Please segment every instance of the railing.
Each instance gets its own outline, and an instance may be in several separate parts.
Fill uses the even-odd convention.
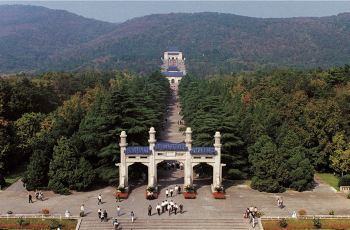
[[[325,219],[350,219],[350,215],[302,215],[298,215],[297,218],[298,219],[312,219],[316,218]],[[260,220],[279,220],[284,218],[287,219],[296,219],[290,216],[270,216],[264,216],[260,218],[262,219]]]
[[[350,186],[340,186],[340,191],[345,192],[350,192]]]

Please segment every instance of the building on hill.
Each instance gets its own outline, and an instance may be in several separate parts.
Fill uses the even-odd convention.
[[[161,67],[161,73],[168,79],[171,84],[177,84],[181,81],[182,77],[186,75],[185,59],[182,52],[177,49],[177,48],[173,47],[168,49],[168,51],[164,52],[164,55],[162,59],[163,63]]]

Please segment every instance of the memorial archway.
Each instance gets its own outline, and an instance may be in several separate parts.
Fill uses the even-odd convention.
[[[149,146],[130,146],[129,148],[126,140],[127,136],[125,131],[122,131],[120,137],[120,151],[121,155],[120,158],[121,162],[116,166],[119,166],[119,186],[127,189],[129,185],[128,181],[129,175],[128,167],[135,163],[142,163],[148,167],[148,179],[147,181],[148,187],[153,187],[158,188],[158,180],[157,182],[158,174],[158,164],[164,161],[178,161],[183,163],[184,167],[183,166],[184,177],[183,186],[193,185],[193,167],[201,163],[206,163],[213,167],[212,190],[216,187],[222,185],[222,167],[226,165],[221,164],[221,141],[220,143],[221,136],[219,132],[216,132],[214,138],[214,143],[213,147],[192,147],[192,132],[190,127],[186,129],[184,142],[179,143],[159,142],[156,141],[155,136],[156,131],[151,126],[149,133]]]

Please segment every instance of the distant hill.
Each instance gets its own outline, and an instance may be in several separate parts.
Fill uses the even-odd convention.
[[[300,18],[266,19],[239,16],[231,14],[213,13],[199,13],[187,14],[183,13],[156,15],[152,15],[133,19],[120,24],[113,24],[85,18],[63,11],[52,10],[41,7],[25,6],[0,6],[0,72],[9,72],[27,70],[74,70],[82,68],[95,68],[108,69],[112,68],[129,69],[139,72],[148,72],[158,68],[162,52],[169,46],[175,45],[185,52],[189,70],[198,74],[204,74],[217,71],[228,72],[278,66],[308,67],[342,65],[350,62],[350,14],[346,13],[335,16],[316,18]]]

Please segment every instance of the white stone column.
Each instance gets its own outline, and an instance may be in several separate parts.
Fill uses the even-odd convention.
[[[128,167],[126,164],[126,162],[125,151],[128,144],[127,143],[127,139],[126,141],[127,136],[125,131],[122,131],[120,135],[120,144],[119,142],[120,150],[120,155],[119,174],[119,186],[124,187],[128,187]]]
[[[215,142],[214,140],[214,145],[216,153],[214,166],[213,169],[213,183],[212,188],[216,187],[217,186],[221,186],[222,184],[222,174],[221,155],[221,137],[220,132],[217,131],[214,136]]]
[[[156,140],[155,136],[156,132],[154,128],[155,127],[151,127],[149,131],[149,138],[148,143],[149,141],[149,147],[151,151],[151,154],[149,158],[148,171],[148,186],[151,187],[156,187],[157,181],[157,166],[155,162],[155,153],[154,149],[156,141]]]
[[[191,156],[190,152],[192,148],[192,132],[190,127],[187,127],[186,131],[185,132],[186,137],[185,138],[185,143],[188,150],[186,153],[186,159],[184,169],[184,184],[185,186],[190,185],[192,185],[193,181],[192,173],[193,173]]]

